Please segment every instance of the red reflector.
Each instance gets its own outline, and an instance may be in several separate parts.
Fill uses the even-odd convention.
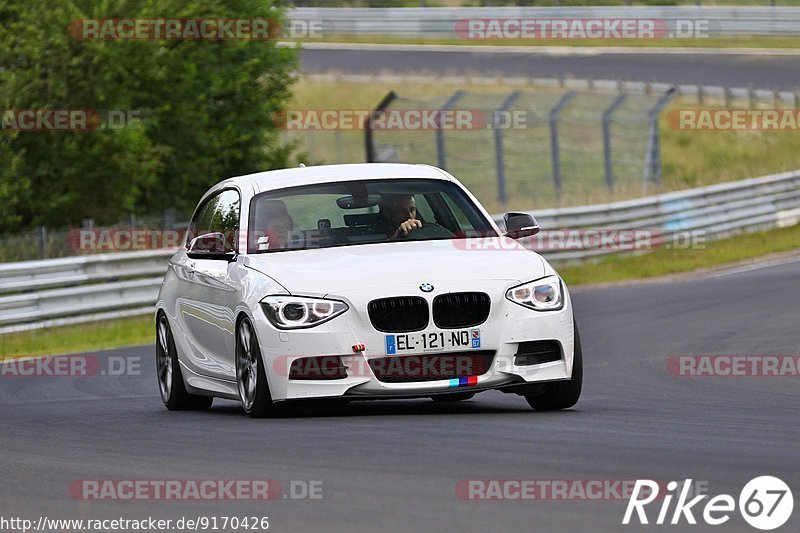
[[[353,351],[356,353],[365,351],[366,348],[364,344],[362,343],[358,343],[360,344],[354,344],[352,347]]]

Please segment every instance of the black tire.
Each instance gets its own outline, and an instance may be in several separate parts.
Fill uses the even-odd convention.
[[[253,327],[249,319],[245,317],[240,322],[237,328],[236,359],[236,372],[237,384],[243,409],[251,418],[258,418],[271,417],[290,414],[290,405],[286,402],[274,403],[271,397],[258,341]]]
[[[582,389],[582,352],[578,328],[576,323],[575,328],[575,346],[573,362],[572,376],[570,380],[555,382],[548,384],[546,391],[542,394],[526,394],[525,397],[529,405],[535,410],[539,411],[558,410],[570,408],[576,404],[580,397]]]
[[[213,404],[213,397],[188,394],[186,390],[169,321],[164,313],[160,312],[157,316],[156,323],[156,373],[162,400],[167,409],[175,411],[192,410],[206,410]]]
[[[466,393],[447,394],[432,396],[431,399],[435,402],[440,403],[444,403],[464,401],[471,399],[475,396],[475,392],[470,392]]]

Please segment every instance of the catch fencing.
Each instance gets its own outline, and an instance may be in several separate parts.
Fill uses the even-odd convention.
[[[486,94],[458,91],[449,96],[424,98],[402,96],[390,92],[366,123],[366,157],[368,162],[408,162],[427,163],[446,169],[458,177],[482,200],[494,199],[499,206],[507,205],[509,198],[535,198],[553,205],[561,205],[564,195],[574,201],[595,198],[597,193],[633,195],[658,189],[661,181],[661,162],[658,120],[661,111],[676,92],[671,88],[657,94],[607,93],[571,90],[544,92],[515,91],[510,93]],[[413,112],[416,117],[425,112],[439,121],[434,129],[397,128],[392,126]],[[445,121],[450,121],[452,128],[443,127]]]

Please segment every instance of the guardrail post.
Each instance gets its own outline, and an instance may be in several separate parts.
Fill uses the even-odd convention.
[[[384,111],[397,97],[397,95],[394,91],[390,91],[381,101],[375,109],[370,113],[365,122],[364,126],[365,136],[366,162],[371,163],[376,161],[376,156],[372,128],[373,118]]]
[[[505,169],[503,142],[503,130],[500,126],[500,118],[501,114],[507,112],[510,107],[516,100],[521,95],[521,91],[515,91],[504,101],[499,109],[495,112],[493,122],[495,146],[496,161],[498,185],[498,201],[501,206],[505,206],[506,200],[506,192]]]
[[[436,135],[437,155],[437,159],[438,167],[446,170],[446,159],[444,133],[442,119],[442,112],[450,110],[464,95],[464,91],[456,91],[443,105],[439,112],[437,123]]]
[[[649,127],[648,144],[645,164],[643,174],[643,191],[647,192],[650,182],[660,184],[662,171],[660,149],[660,137],[658,121],[660,113],[676,93],[676,88],[673,86],[665,92],[648,112],[648,121]]]
[[[562,188],[562,181],[559,149],[558,136],[558,116],[563,109],[574,97],[576,93],[572,90],[563,95],[556,105],[550,110],[549,118],[553,177],[556,197],[560,201]]]
[[[607,186],[609,191],[613,191],[614,180],[613,175],[610,124],[612,115],[624,101],[627,96],[625,93],[620,93],[612,102],[604,112],[602,117],[603,139],[603,143],[605,170],[605,177]]]

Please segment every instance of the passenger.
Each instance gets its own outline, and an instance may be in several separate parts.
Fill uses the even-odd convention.
[[[287,210],[285,203],[280,200],[268,200],[258,203],[254,227],[257,232],[263,232],[258,237],[258,250],[286,249],[290,247],[291,239],[291,233],[293,229],[293,221]]]

